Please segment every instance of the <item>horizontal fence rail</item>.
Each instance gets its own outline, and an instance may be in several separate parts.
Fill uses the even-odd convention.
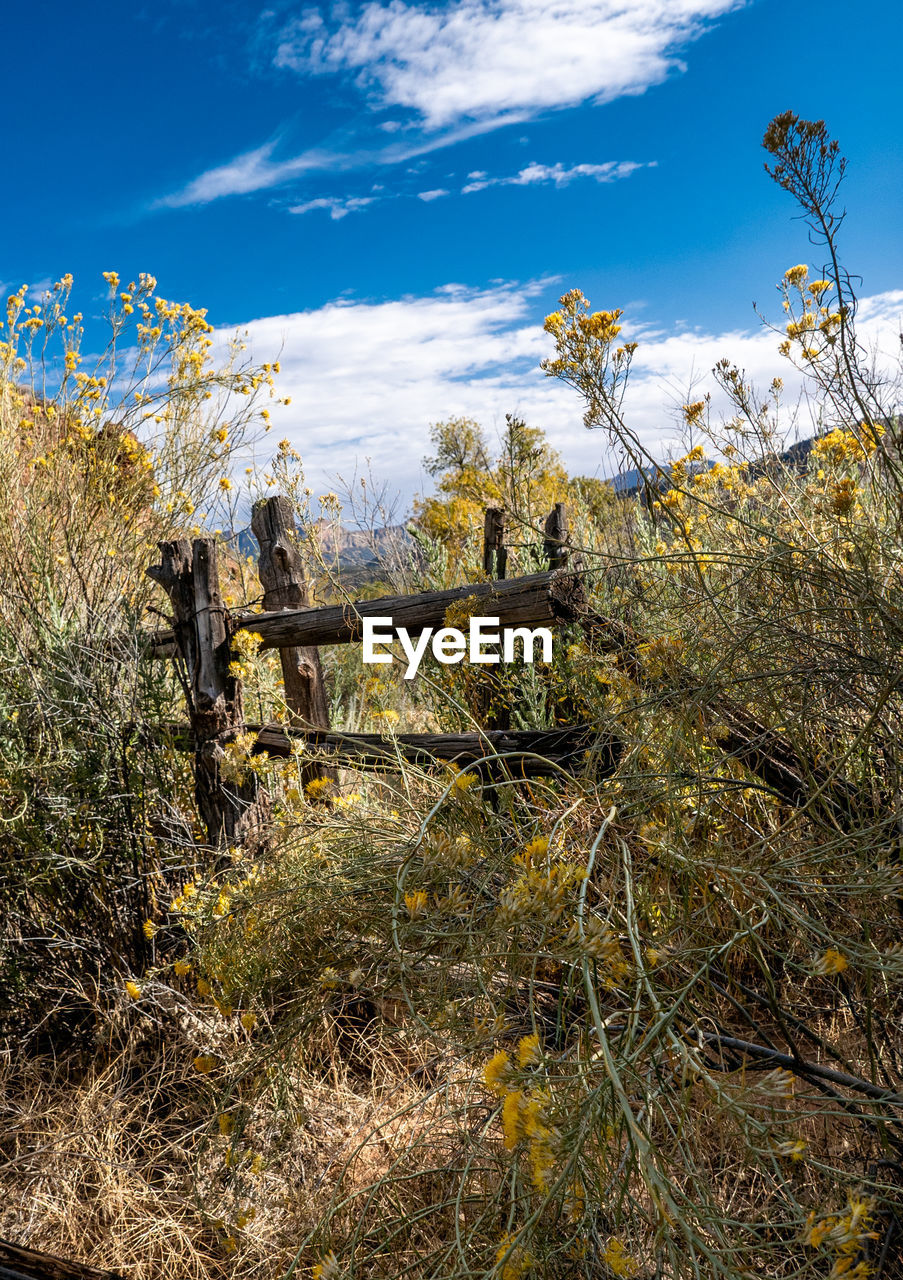
[[[390,735],[320,731],[274,724],[259,726],[247,724],[244,731],[257,733],[250,754],[286,758],[297,755],[300,746],[302,759],[308,752],[335,758],[336,762],[385,770],[397,768],[401,760],[430,767],[443,764],[486,767],[486,771],[508,771],[517,776],[548,776],[564,770],[570,772],[593,756],[604,771],[613,770],[624,746],[610,735],[600,733],[589,726],[570,726],[552,730],[532,731],[489,730],[440,734],[420,733]],[[194,742],[190,725],[169,725],[151,735],[157,742],[169,738],[178,749],[191,750]]]
[[[432,627],[443,627],[449,606],[473,598],[479,601],[487,616],[498,618],[500,627],[554,624],[561,620],[565,603],[575,610],[586,595],[581,575],[556,571],[411,595],[386,597],[312,609],[293,609],[231,616],[232,630],[249,630],[262,636],[264,649],[323,645],[361,641],[364,618],[391,617],[393,628],[404,627],[412,636]],[[150,633],[149,642],[152,656],[173,657],[178,651],[173,630]]]
[[[62,1259],[55,1256],[0,1240],[0,1280],[124,1280],[119,1275],[83,1264]]]

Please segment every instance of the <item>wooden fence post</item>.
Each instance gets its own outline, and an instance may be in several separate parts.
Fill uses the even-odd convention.
[[[507,559],[507,550],[504,545],[505,523],[503,510],[489,506],[485,511],[484,528],[484,550],[483,563],[484,571],[490,578],[501,579],[505,578]]]
[[[567,563],[569,554],[567,546],[568,530],[567,507],[562,503],[556,503],[546,520],[544,527],[545,537],[543,550],[550,570],[562,569]]]
[[[292,504],[288,498],[280,495],[256,502],[252,514],[252,529],[260,548],[258,572],[264,590],[263,605],[267,612],[309,607],[310,600],[303,561],[297,547],[297,536]],[[320,656],[317,647],[287,647],[280,650],[286,704],[290,712],[292,724],[315,729],[329,730],[329,710]],[[311,764],[302,771],[305,783],[321,778],[337,781],[336,771],[318,764]]]
[[[476,714],[489,730],[507,730],[510,726],[511,712],[507,704],[508,692],[504,678],[494,671],[481,670],[476,679]],[[504,544],[505,530],[505,518],[502,508],[489,507],[485,509],[483,569],[491,579],[501,580],[505,578],[507,563],[507,549]]]
[[[218,850],[242,842],[262,827],[267,801],[254,772],[249,772],[238,782],[223,774],[224,747],[243,730],[243,712],[240,682],[230,673],[231,625],[219,588],[214,538],[160,542],[162,564],[148,568],[148,574],[166,589],[172,606],[177,646],[185,667],[184,686],[195,747],[195,796],[209,844]]]

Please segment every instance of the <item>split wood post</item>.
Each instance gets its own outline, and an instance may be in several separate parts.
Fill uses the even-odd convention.
[[[484,545],[483,568],[488,577],[495,579],[504,579],[506,572],[507,550],[504,544],[505,526],[504,513],[500,508],[488,507],[485,512],[484,527]]]
[[[310,607],[310,599],[303,560],[298,549],[293,507],[288,498],[279,495],[257,502],[253,509],[251,526],[260,548],[258,574],[264,590],[263,605],[267,612]],[[313,646],[293,646],[280,648],[285,697],[293,725],[322,730],[329,730],[329,712],[323,673],[318,649]],[[336,771],[319,764],[310,764],[301,772],[305,783],[324,778],[337,781]]]
[[[230,672],[232,626],[220,592],[214,538],[160,542],[162,564],[148,568],[148,575],[163,586],[169,596],[174,616],[174,631],[179,654],[184,664],[183,682],[194,741],[195,796],[210,846],[219,850],[244,841],[261,830],[266,811],[266,794],[259,789],[257,775],[249,771],[239,781],[229,777],[222,767],[225,760],[224,748],[244,730],[241,684]]]
[[[503,678],[496,673],[483,670],[477,675],[475,712],[489,730],[501,730],[510,728],[510,708],[505,704],[507,692]],[[488,506],[485,511],[484,528],[484,550],[483,563],[484,571],[491,579],[500,580],[505,578],[507,563],[507,549],[504,544],[505,530],[505,519],[503,509]]]
[[[562,568],[567,564],[569,555],[567,545],[568,529],[567,506],[562,503],[556,503],[545,522],[544,529],[545,537],[543,550],[550,570],[556,570]]]

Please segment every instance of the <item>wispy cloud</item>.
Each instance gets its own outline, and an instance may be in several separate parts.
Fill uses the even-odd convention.
[[[462,194],[474,193],[494,186],[505,185],[525,186],[539,184],[552,184],[559,189],[578,179],[591,179],[598,183],[610,183],[627,177],[642,167],[655,167],[656,162],[619,162],[611,161],[600,164],[583,163],[567,167],[560,163],[549,165],[532,163],[514,175],[501,177],[491,177],[482,171],[467,175],[470,179],[462,189]]]
[[[643,163],[610,161],[600,164],[580,164],[567,167],[560,163],[549,165],[532,163],[514,175],[491,178],[486,172],[475,172],[468,175],[468,181],[460,190],[459,194],[467,195],[498,186],[512,186],[553,185],[560,189],[579,179],[590,179],[598,183],[610,183],[628,177],[638,169],[655,166],[656,162]],[[392,193],[363,196],[319,196],[289,207],[289,213],[302,214],[325,209],[333,220],[339,220],[349,213],[359,211],[376,204],[381,200],[414,194],[421,202],[430,203],[453,194],[450,189],[434,188],[413,193],[398,191]],[[385,188],[377,184],[371,189],[382,194]]]
[[[462,120],[498,119],[591,101],[606,102],[627,94],[637,94],[664,80],[671,71],[684,68],[679,54],[704,31],[711,21],[743,6],[746,0],[657,0],[616,4],[609,0],[460,0],[443,8],[398,0],[381,3],[371,0],[353,15],[333,21],[312,8],[284,27],[275,56],[276,65],[304,74],[346,74],[368,93],[376,105],[409,108],[430,128],[441,128]]]
[[[207,170],[178,191],[156,201],[158,207],[181,207],[208,203],[225,196],[241,194],[267,189],[318,168],[327,168],[327,164],[308,153],[280,161],[272,159],[277,144],[273,141],[238,156],[224,164]]]
[[[441,149],[463,142],[488,131],[493,125],[484,121],[465,124],[429,137],[417,132],[398,141],[376,145],[350,145],[351,140],[346,133],[293,156],[276,160],[279,140],[272,140],[219,166],[209,169],[175,192],[155,201],[156,208],[176,208],[206,204],[224,197],[271,189],[314,172],[347,172],[369,168],[399,165]]]
[[[292,396],[292,406],[273,409],[274,437],[287,436],[303,456],[307,479],[318,492],[332,487],[331,478],[340,473],[349,478],[364,459],[371,459],[375,477],[389,480],[407,499],[427,482],[418,463],[429,450],[428,424],[456,414],[475,417],[491,431],[504,425],[504,413],[515,411],[545,430],[573,473],[609,475],[618,463],[603,433],[586,431],[581,424],[583,405],[572,391],[541,373],[539,362],[552,348],[541,324],[555,281],[510,283],[483,290],[451,284],[427,295],[379,302],[334,302],[316,310],[259,319],[247,326],[252,353],[260,360],[281,356],[280,390]],[[639,341],[625,407],[629,423],[652,453],[662,458],[676,445],[677,429],[669,425],[669,408],[678,409],[692,389],[695,398],[710,390],[715,412],[730,410],[709,372],[720,358],[728,357],[744,369],[748,378],[764,389],[777,374],[784,378],[786,402],[793,403],[803,380],[777,352],[778,337],[761,328],[714,332],[703,330],[668,331],[632,322],[627,314],[628,336]],[[903,310],[903,289],[861,299],[857,330],[864,343],[886,353],[885,366],[893,366]],[[808,435],[813,427],[804,407],[799,430]]]
[[[328,210],[332,220],[340,220],[350,213],[359,211],[377,202],[381,198],[375,195],[365,197],[321,197],[290,207],[289,212],[293,214],[303,214],[318,210]]]
[[[425,3],[368,0],[350,16],[348,6],[335,6],[328,18],[312,7],[284,27],[276,40],[274,63],[305,78],[328,74],[351,81],[374,109],[400,111],[401,117],[371,123],[368,145],[361,145],[360,131],[280,159],[278,142],[272,140],[205,172],[157,202],[157,207],[183,207],[275,187],[313,172],[334,172],[402,163],[507,124],[529,120],[542,112],[639,94],[684,68],[682,54],[716,20],[752,0],[603,0],[459,0],[441,9]]]

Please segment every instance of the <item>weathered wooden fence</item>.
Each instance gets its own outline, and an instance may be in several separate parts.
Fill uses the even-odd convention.
[[[147,638],[151,655],[177,659],[190,718],[187,726],[169,726],[171,740],[193,752],[197,805],[211,845],[221,847],[248,839],[265,828],[268,802],[253,770],[239,783],[223,767],[226,747],[242,733],[256,732],[253,752],[279,756],[294,754],[301,743],[304,778],[335,777],[335,765],[396,770],[404,761],[427,764],[445,761],[476,767],[486,775],[539,776],[574,768],[600,737],[588,726],[572,726],[544,732],[511,732],[505,709],[486,715],[486,728],[472,733],[379,735],[331,732],[319,646],[361,641],[365,618],[388,616],[413,637],[430,628],[444,627],[449,606],[472,599],[502,627],[552,625],[577,617],[586,601],[582,575],[567,572],[567,522],[560,503],[546,521],[544,548],[550,570],[507,580],[503,577],[507,564],[503,512],[491,508],[486,511],[484,565],[493,580],[442,590],[312,608],[290,502],[279,495],[255,505],[251,526],[260,546],[259,566],[264,612],[230,614],[222,599],[213,538],[161,543],[161,562],[148,572],[168,592],[174,625]],[[263,649],[279,649],[289,724],[250,727],[245,720],[241,686],[232,669],[232,637],[244,628],[261,636]],[[612,769],[618,746],[607,736],[596,742],[598,763]]]
[[[245,628],[261,635],[263,649],[279,648],[290,723],[279,726],[255,726],[254,751],[283,756],[303,745],[305,777],[334,776],[336,765],[396,770],[404,762],[452,761],[473,767],[525,777],[571,769],[595,747],[598,765],[609,771],[615,767],[621,745],[592,726],[576,725],[538,733],[513,733],[505,701],[487,699],[481,729],[470,734],[355,734],[331,732],[318,646],[361,641],[364,619],[389,616],[413,638],[427,628],[444,627],[449,606],[471,598],[502,627],[578,624],[592,649],[610,654],[634,683],[665,706],[688,706],[722,753],[739,760],[775,793],[795,808],[816,797],[842,824],[852,820],[860,799],[851,784],[805,758],[786,738],[722,691],[702,683],[690,670],[670,661],[666,673],[648,661],[646,640],[621,621],[604,616],[590,608],[583,572],[570,570],[566,508],[558,503],[545,521],[543,550],[549,570],[507,580],[504,513],[491,507],[485,514],[484,567],[491,580],[450,589],[312,608],[288,500],[277,496],[256,505],[251,526],[259,539],[264,612],[231,614],[224,605],[218,579],[215,542],[211,538],[161,543],[161,564],[148,571],[170,595],[174,626],[147,637],[151,654],[178,658],[190,723],[173,730],[175,739],[194,752],[197,803],[210,843],[219,847],[243,840],[266,826],[267,800],[252,770],[238,783],[223,772],[224,748],[246,731],[241,686],[230,670],[233,635]]]

